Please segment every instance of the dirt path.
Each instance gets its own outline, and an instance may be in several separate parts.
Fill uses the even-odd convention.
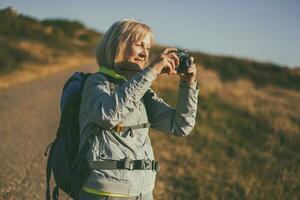
[[[5,89],[0,91],[0,175],[0,199],[44,199],[45,191],[45,169],[46,159],[43,154],[47,145],[54,138],[59,118],[59,99],[63,84],[70,74],[75,70],[86,71],[96,71],[96,64],[85,65],[79,68],[66,70],[56,74],[53,74],[45,78],[35,80]]]

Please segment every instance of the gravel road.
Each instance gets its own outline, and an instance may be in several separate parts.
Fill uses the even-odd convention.
[[[81,67],[51,75],[46,78],[36,80],[18,85],[4,90],[0,90],[0,199],[6,200],[9,199],[45,199],[45,174],[46,158],[43,154],[47,145],[54,139],[59,120],[59,100],[63,85],[66,80],[75,70],[82,71],[96,71],[96,64],[89,64]]]

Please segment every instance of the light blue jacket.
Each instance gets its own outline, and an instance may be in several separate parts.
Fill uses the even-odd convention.
[[[97,73],[91,76],[87,79],[85,84],[81,103],[79,120],[80,122],[80,146],[82,146],[90,131],[89,124],[94,123],[101,127],[108,128],[89,141],[91,147],[87,155],[88,160],[120,160],[127,157],[135,160],[146,159],[154,160],[154,156],[149,135],[149,128],[138,129],[132,130],[133,134],[128,134],[128,131],[119,133],[108,129],[113,127],[121,122],[126,126],[132,126],[148,122],[151,122],[151,128],[177,136],[186,136],[190,134],[195,124],[195,120],[197,109],[198,94],[199,90],[196,82],[192,84],[180,83],[178,98],[176,109],[171,108],[164,100],[158,97],[150,87],[156,76],[150,68],[146,67],[145,69],[135,75],[132,79],[127,81],[119,87],[109,82],[103,74]],[[154,188],[156,171],[148,170],[93,170],[84,184],[84,187],[99,191],[134,196],[151,192]],[[149,112],[147,117],[145,106],[142,98],[147,90],[151,93],[148,105]]]

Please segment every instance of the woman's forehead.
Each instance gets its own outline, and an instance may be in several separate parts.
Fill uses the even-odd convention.
[[[152,34],[150,33],[144,33],[146,34],[142,34],[138,35],[135,37],[133,42],[143,42],[147,44],[152,45],[152,39],[153,41]]]

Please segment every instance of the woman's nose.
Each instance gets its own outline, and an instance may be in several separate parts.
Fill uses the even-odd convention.
[[[146,58],[147,56],[146,50],[145,52],[144,50],[138,55],[142,58]]]

